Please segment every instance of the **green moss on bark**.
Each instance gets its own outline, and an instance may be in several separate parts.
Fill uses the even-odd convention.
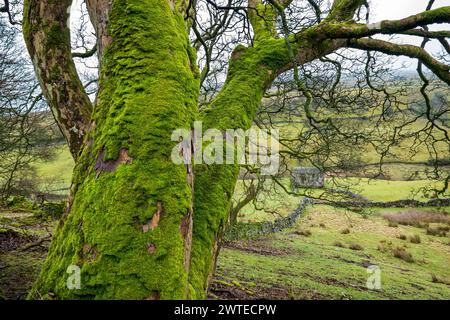
[[[169,143],[172,131],[178,128],[189,127],[195,118],[198,90],[198,82],[191,67],[192,56],[183,18],[177,11],[172,11],[168,2],[149,0],[115,1],[111,5],[109,32],[113,40],[103,56],[98,103],[94,112],[92,130],[87,138],[87,143],[75,168],[70,209],[57,231],[41,274],[30,295],[34,298],[54,297],[60,299],[86,298],[105,299],[181,299],[186,297],[188,267],[185,263],[186,241],[181,224],[192,208],[192,190],[187,181],[185,166],[173,164],[170,157],[173,144]],[[69,290],[66,285],[68,275],[66,271],[69,265],[78,265],[81,271],[81,289]]]
[[[351,20],[355,14],[356,10],[364,4],[365,0],[334,0],[331,10],[329,14],[326,19],[327,21],[334,20],[342,21]]]
[[[246,130],[250,128],[266,88],[272,82],[281,66],[285,65],[288,61],[287,50],[281,40],[270,39],[261,41],[257,46],[251,48],[237,47],[234,51],[230,65],[226,83],[217,97],[201,115],[203,122],[203,129],[215,128],[223,130],[228,129],[241,129]],[[194,224],[193,229],[193,240],[189,280],[191,298],[204,300],[210,278],[214,270],[218,245],[227,220],[231,197],[233,193],[239,171],[239,165],[208,165],[204,164],[195,166]]]
[[[246,130],[251,127],[265,90],[282,71],[288,69],[291,62],[284,39],[272,39],[260,40],[254,47],[248,48],[239,45],[233,52],[226,81],[221,91],[209,107],[202,111],[203,129],[215,128],[220,129],[241,129]],[[206,297],[207,288],[215,266],[218,245],[229,213],[230,200],[233,193],[239,171],[239,165],[196,165],[195,174],[194,219],[192,252],[189,279],[191,298],[201,299]],[[304,38],[293,43],[293,49],[300,63],[305,63],[332,51],[339,47],[341,43],[330,41],[319,42]]]
[[[185,167],[172,164],[170,157],[173,145],[169,143],[172,130],[190,127],[196,117],[198,86],[198,72],[195,66],[195,55],[190,47],[183,16],[166,1],[148,0],[114,1],[110,12],[108,33],[112,39],[103,56],[99,95],[84,149],[77,162],[67,214],[56,234],[40,277],[29,296],[34,297],[124,299],[149,299],[205,298],[209,278],[214,270],[216,250],[227,216],[239,169],[237,165],[202,165],[196,167],[195,192],[194,199]],[[237,47],[231,59],[226,83],[217,97],[201,116],[204,130],[212,127],[220,129],[250,128],[264,92],[277,75],[288,68],[291,61],[283,39],[273,39],[263,37],[251,48]],[[335,47],[333,43],[321,43],[304,38],[293,45],[300,62],[310,61]],[[72,263],[81,267],[81,290],[68,290],[66,284],[68,276],[66,270]],[[191,253],[185,225],[192,211],[194,201],[193,243]],[[192,260],[189,270],[187,262],[190,255]]]
[[[248,16],[250,21],[253,28],[254,36],[254,42],[256,43],[262,40],[271,38],[276,37],[277,33],[276,28],[276,20],[277,16],[275,8],[271,4],[267,4],[257,3],[256,5],[249,3],[250,7],[248,11]],[[254,5],[254,7],[251,6]]]

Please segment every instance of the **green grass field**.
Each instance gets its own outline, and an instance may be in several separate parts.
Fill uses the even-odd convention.
[[[39,185],[39,188],[43,191],[51,192],[52,191],[62,189],[68,189],[71,180],[72,172],[74,165],[74,161],[67,147],[65,146],[59,146],[55,148],[55,157],[50,161],[42,161],[35,163]]]
[[[216,278],[212,292],[230,298],[335,299],[450,299],[450,238],[430,236],[422,229],[408,226],[390,227],[380,214],[389,210],[376,210],[368,217],[364,218],[359,214],[326,206],[313,206],[298,222],[293,228],[255,240],[237,242],[225,247],[220,254]],[[381,290],[371,290],[366,287],[367,280],[370,275],[367,271],[368,265],[377,265],[381,271]],[[379,250],[382,245],[394,248],[401,247],[411,254],[415,261],[407,262],[395,257],[392,252]],[[407,237],[417,235],[422,239],[419,245],[397,238],[403,235]],[[433,282],[433,275],[442,282]],[[310,236],[303,236],[306,230],[310,232]],[[350,233],[342,234],[347,228]]]

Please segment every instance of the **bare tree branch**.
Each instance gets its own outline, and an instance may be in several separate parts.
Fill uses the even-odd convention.
[[[4,0],[4,6],[2,7],[0,7],[0,13],[7,13],[8,17],[8,19],[11,25],[15,25],[19,23],[15,21],[14,20],[11,12],[9,0]]]
[[[431,38],[450,38],[450,31],[428,31],[420,29],[412,29],[410,30],[403,31],[398,33],[402,34],[407,35],[424,37]]]
[[[93,48],[85,52],[76,52],[72,53],[72,57],[77,58],[88,58],[93,56],[97,51],[97,46],[94,46]]]

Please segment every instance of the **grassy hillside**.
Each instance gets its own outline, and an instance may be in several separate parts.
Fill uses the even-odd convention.
[[[307,211],[294,228],[255,240],[238,242],[227,245],[221,252],[216,277],[211,294],[227,298],[268,298],[297,299],[450,299],[450,238],[427,235],[425,229],[401,225],[390,227],[388,222],[380,215],[391,210],[379,210],[364,218],[360,215],[347,211],[326,206],[315,206]],[[366,268],[370,265],[377,265],[381,271],[381,290],[369,290],[366,284],[369,275]],[[412,243],[410,239],[415,236],[420,237],[420,244]],[[401,254],[412,255],[412,261],[405,261]],[[450,213],[449,208],[443,212]]]
[[[392,209],[371,208],[358,213],[325,205],[316,205],[307,209],[293,227],[271,235],[249,240],[238,240],[225,244],[219,257],[217,271],[210,293],[211,298],[227,299],[258,298],[279,299],[450,299],[450,208]],[[53,231],[57,223],[30,207],[15,209],[0,209],[0,240],[4,245],[0,247],[0,290],[8,299],[23,298],[39,271],[49,243],[48,233]],[[374,201],[390,201],[404,199],[426,200],[423,194],[417,193],[421,188],[441,183],[426,179],[424,175],[417,175],[414,180],[404,178],[410,173],[426,169],[422,163],[429,160],[426,150],[422,150],[411,160],[412,164],[388,164],[389,180],[371,180],[366,178],[348,177],[336,178],[337,183],[349,186],[351,191]],[[238,218],[240,222],[256,222],[272,220],[288,214],[298,206],[301,197],[288,195],[278,186],[257,197],[258,208],[251,203],[241,210]],[[66,194],[69,186],[74,163],[66,147],[57,147],[57,155],[52,161],[35,163],[40,190],[51,193]],[[367,268],[373,264],[381,269],[381,290],[368,289],[366,283],[369,276]],[[407,225],[388,221],[385,214],[393,214],[397,217],[415,215],[424,220]],[[235,201],[243,196],[243,181],[239,181],[234,194]],[[398,146],[398,150],[407,160],[408,144]],[[376,159],[376,155],[369,151],[364,154],[368,163]],[[426,222],[430,215],[441,218],[440,222]],[[282,178],[281,182],[290,190],[290,178]],[[35,246],[27,247],[40,239],[44,241]],[[440,150],[440,155],[448,157],[444,150]],[[325,185],[333,187],[329,178]],[[291,126],[290,132],[295,133],[296,128]],[[309,191],[313,195],[322,191]]]
[[[323,205],[315,205],[307,210],[292,228],[271,235],[249,240],[237,240],[226,244],[219,256],[217,271],[210,293],[210,299],[257,299],[261,298],[276,299],[450,299],[450,208],[394,209],[374,209],[358,213]],[[56,227],[57,222],[43,218],[35,212],[18,208],[0,211],[0,289],[8,299],[23,298],[39,271],[49,243],[48,234]],[[369,275],[366,268],[371,265],[377,265],[381,271],[381,290],[369,290],[366,285]],[[389,222],[383,215],[404,216],[415,216],[424,217],[423,225],[412,220],[414,226]],[[424,221],[431,216],[441,217],[441,223]],[[245,212],[240,221],[251,220]],[[252,215],[264,219],[257,211]],[[409,219],[401,222],[409,224]],[[7,235],[12,230],[16,233]]]

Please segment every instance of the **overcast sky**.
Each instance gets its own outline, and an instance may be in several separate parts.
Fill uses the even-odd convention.
[[[374,14],[379,15],[380,18],[389,19],[397,19],[407,15],[415,14],[425,10],[429,0],[371,0],[374,10]],[[450,5],[450,0],[436,0],[432,8],[436,8]]]
[[[424,10],[428,4],[428,0],[370,0],[373,13],[377,19],[398,19],[410,15],[418,13]],[[441,7],[450,5],[450,0],[436,0],[433,8]]]

